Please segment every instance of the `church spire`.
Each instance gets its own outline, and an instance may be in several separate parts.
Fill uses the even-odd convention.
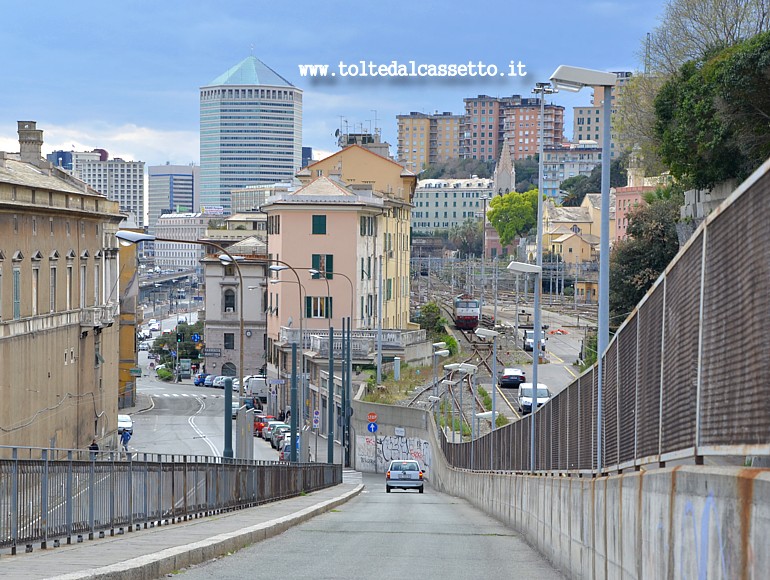
[[[505,137],[501,153],[494,171],[493,184],[493,195],[502,195],[514,191],[516,182],[514,165],[512,161],[509,142],[507,137]]]

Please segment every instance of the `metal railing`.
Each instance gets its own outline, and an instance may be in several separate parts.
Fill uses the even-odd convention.
[[[614,336],[604,354],[602,472],[689,458],[699,463],[705,455],[770,455],[770,371],[767,334],[770,329],[770,247],[765,240],[770,224],[770,164],[769,160],[701,225]],[[597,366],[592,367],[536,412],[536,471],[595,473],[597,452]],[[442,438],[442,449],[454,466],[467,469],[528,471],[530,467],[529,423],[531,415],[470,443],[452,444]]]
[[[112,534],[160,523],[172,523],[204,515],[255,506],[336,485],[342,482],[342,466],[330,464],[294,464],[264,461],[224,460],[220,457],[148,454],[49,449],[6,448],[0,461],[0,547],[10,547],[15,554],[17,546],[28,546],[39,541],[44,549],[49,541],[77,542],[108,531]]]

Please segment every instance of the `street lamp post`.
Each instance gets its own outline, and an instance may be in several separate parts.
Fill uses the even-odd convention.
[[[488,195],[484,195],[480,198],[483,202],[482,229],[482,235],[481,280],[480,309],[479,313],[480,319],[480,323],[483,316],[484,296],[484,292],[486,285],[485,271],[486,251],[486,229],[487,211],[486,213],[487,201],[490,199]]]
[[[450,355],[450,351],[446,347],[446,342],[437,342],[432,344],[433,352],[432,358],[433,360],[433,396],[436,397],[438,396],[437,358],[440,357],[446,357]],[[437,414],[434,412],[434,420],[437,420]]]
[[[533,356],[533,367],[532,376],[533,394],[533,402],[531,406],[530,419],[530,469],[533,473],[536,469],[535,453],[536,449],[535,438],[536,434],[535,415],[537,408],[538,365],[540,356],[542,329],[540,307],[540,292],[542,285],[541,275],[542,266],[516,262],[510,262],[507,269],[522,273],[534,273],[536,282],[534,291]],[[538,234],[538,255],[541,255],[541,236]],[[538,219],[538,230],[541,234],[542,221]],[[540,204],[543,196],[538,195]]]
[[[601,181],[601,206],[598,323],[597,350],[597,452],[597,471],[601,474],[603,447],[602,441],[603,399],[603,354],[609,342],[609,229],[610,209],[611,117],[612,90],[617,79],[615,73],[562,65],[556,69],[550,79],[556,88],[576,92],[587,86],[603,86],[603,119]]]
[[[299,353],[300,359],[299,363],[300,371],[300,394],[302,398],[301,409],[301,416],[297,417],[298,410],[293,395],[292,398],[291,421],[290,419],[292,441],[290,459],[293,463],[297,461],[296,448],[295,442],[299,439],[300,459],[306,452],[304,429],[300,425],[298,433],[298,419],[301,418],[304,424],[305,406],[306,396],[305,392],[304,353],[304,343],[302,297],[302,293],[303,287],[300,281],[298,273],[296,269],[288,264],[276,259],[270,260],[278,263],[269,265],[269,270],[273,272],[280,272],[284,270],[291,270],[295,277],[298,285],[299,309]],[[292,395],[296,390],[295,384],[296,370],[296,357],[293,349],[292,364]]]
[[[480,327],[475,330],[475,334],[480,337],[487,338],[492,338],[493,342],[492,386],[492,431],[496,431],[496,417],[497,419],[496,406],[497,376],[497,339],[499,332]],[[494,437],[492,435],[490,447],[490,468],[494,469],[493,461],[494,453]]]
[[[224,247],[209,241],[187,240],[157,237],[128,230],[119,230],[115,235],[121,244],[129,245],[147,241],[157,241],[175,243],[187,243],[204,246],[212,246],[223,254],[219,256],[220,262],[234,265],[238,274],[239,280],[240,305],[239,312],[239,332],[240,336],[239,369],[240,376],[239,397],[243,395],[244,337],[244,285],[241,270],[237,261]],[[225,404],[224,417],[224,441],[223,458],[233,458],[232,435],[232,388],[224,399]]]

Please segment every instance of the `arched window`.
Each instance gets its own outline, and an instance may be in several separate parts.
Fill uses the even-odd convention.
[[[228,289],[224,291],[224,304],[225,312],[236,312],[236,304],[235,293],[233,289]]]
[[[227,362],[222,365],[222,375],[230,377],[236,377],[236,368],[235,364],[231,362]]]

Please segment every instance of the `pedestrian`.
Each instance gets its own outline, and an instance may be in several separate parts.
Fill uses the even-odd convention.
[[[131,437],[131,433],[125,428],[122,433],[120,438],[121,446],[126,454],[126,458],[130,457],[129,456],[128,442],[130,441]]]
[[[282,409],[279,413],[278,417],[279,421],[284,421],[286,418],[286,416],[283,410]]]
[[[96,440],[96,438],[92,438],[92,442],[89,446],[90,454],[92,460],[95,460],[98,452],[99,450],[99,446]]]

